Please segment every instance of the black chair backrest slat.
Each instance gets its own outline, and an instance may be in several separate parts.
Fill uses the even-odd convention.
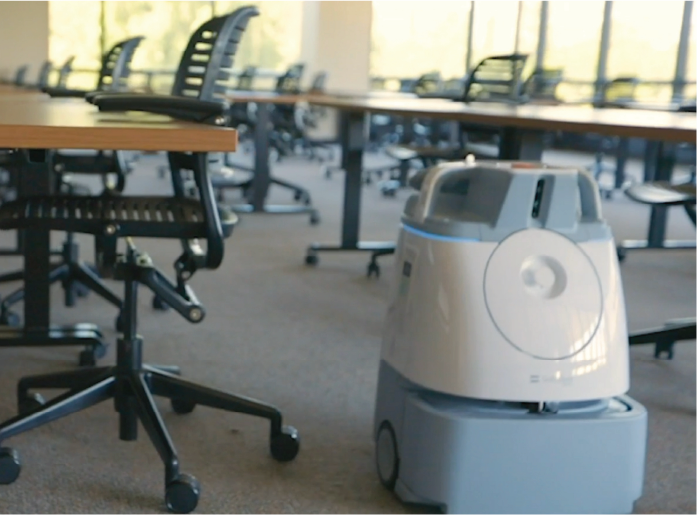
[[[462,101],[467,102],[476,101],[514,103],[524,103],[526,99],[523,89],[522,75],[528,56],[523,53],[488,57],[482,60],[468,76]]]
[[[18,86],[22,86],[24,85],[26,80],[26,75],[29,67],[28,65],[24,65],[20,67],[19,67],[16,72],[14,81],[14,85]]]
[[[53,63],[49,60],[45,61],[40,70],[37,80],[37,88],[41,89],[48,86],[50,74],[53,68]]]
[[[140,43],[144,39],[141,35],[120,42],[114,45],[103,57],[96,90],[101,91],[123,91],[127,90],[127,84],[130,73],[130,65],[136,50]]]
[[[277,79],[275,89],[276,93],[294,94],[301,92],[301,82],[305,67],[304,63],[296,63],[298,64],[291,65],[286,72]]]
[[[244,31],[250,18],[259,14],[258,8],[254,6],[245,6],[228,15],[216,17],[202,24],[192,35],[184,52],[176,73],[174,84],[172,90],[172,95],[179,96],[193,97],[208,101],[223,101],[228,88],[227,83],[231,74],[235,54]]]
[[[59,70],[58,79],[55,87],[61,88],[65,88],[67,84],[68,77],[72,70],[72,64],[76,56],[71,56],[64,63]]]

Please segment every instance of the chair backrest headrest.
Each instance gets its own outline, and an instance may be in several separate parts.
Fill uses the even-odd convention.
[[[527,54],[511,54],[487,57],[476,66],[467,79],[464,95],[462,99],[465,102],[478,101],[512,103],[524,103],[526,99],[523,90],[522,73],[528,58]]]
[[[128,80],[130,73],[130,67],[135,51],[144,37],[138,36],[121,41],[114,45],[103,57],[97,86],[97,90],[102,91],[125,91],[127,88]]]
[[[297,64],[291,65],[286,72],[277,79],[275,91],[279,93],[295,94],[300,92],[301,88],[301,80],[304,72],[305,66],[302,62]]]
[[[256,6],[244,6],[229,14],[212,18],[201,25],[190,38],[177,70],[171,95],[190,97],[208,101],[225,101],[225,96],[229,88],[227,84],[231,77],[234,60],[239,43],[250,18],[260,14]]]

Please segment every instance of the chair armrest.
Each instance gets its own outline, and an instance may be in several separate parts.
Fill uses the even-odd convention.
[[[203,101],[199,99],[166,95],[159,95],[124,93],[107,93],[93,95],[90,102],[98,107],[100,111],[138,111],[166,115],[180,120],[219,125],[227,125],[229,104],[220,102]]]
[[[63,88],[45,87],[42,91],[47,94],[53,98],[83,98],[91,92],[83,90]]]

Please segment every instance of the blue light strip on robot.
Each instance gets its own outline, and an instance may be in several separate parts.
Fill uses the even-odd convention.
[[[439,241],[454,242],[476,242],[480,241],[479,239],[462,237],[439,235],[420,230],[407,225],[401,225],[406,231],[419,236],[430,239]]]

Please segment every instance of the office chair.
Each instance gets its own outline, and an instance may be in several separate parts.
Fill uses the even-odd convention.
[[[397,145],[416,144],[424,144],[430,133],[430,123],[422,120],[410,119],[400,116],[390,116],[379,114],[371,114],[367,148],[375,152],[382,150],[397,161],[393,164],[372,169],[363,169],[363,182],[370,185],[373,181],[373,177],[381,179],[386,173],[390,178],[380,184],[381,190],[385,196],[393,196],[395,191],[405,183],[409,169],[410,159],[403,160],[403,153],[395,149]],[[443,83],[440,72],[433,71],[424,74],[415,79],[401,79],[399,91],[405,93],[412,93],[422,96],[428,96],[440,90]],[[323,171],[325,178],[331,178],[334,172],[342,169],[339,167],[324,167]]]
[[[531,103],[542,104],[556,105],[562,103],[557,96],[557,89],[559,85],[563,80],[563,69],[548,69],[536,68],[523,85],[524,93]]]
[[[70,56],[64,63],[59,70],[57,82],[55,87],[63,89],[67,87],[67,83],[69,76],[72,71],[72,66],[75,56]]]
[[[294,116],[295,116],[295,124],[299,131],[299,143],[304,156],[311,161],[317,160],[320,164],[326,161],[333,161],[335,156],[334,150],[330,144],[312,139],[309,132],[317,128],[321,119],[325,117],[327,112],[326,108],[304,102],[296,104]],[[323,71],[316,74],[307,93],[320,95],[325,93],[325,86],[328,73]],[[323,153],[317,152],[322,149]]]
[[[137,36],[116,43],[102,58],[101,64],[96,86],[91,90],[86,90],[64,87],[61,83],[56,87],[45,87],[44,92],[55,98],[60,97],[83,98],[89,93],[95,91],[123,91],[127,90],[130,73],[130,64],[136,50],[144,38],[143,36]],[[70,58],[64,66],[73,64]]]
[[[102,177],[106,190],[113,192],[121,192],[125,186],[125,175],[130,166],[126,160],[126,154],[120,151],[73,154],[69,151],[56,150],[52,155],[56,180],[55,191],[64,193],[69,196],[80,192],[89,194],[89,190],[72,181],[72,173],[91,174],[98,174]],[[72,233],[68,232],[61,251],[62,259],[61,263],[53,267],[49,279],[51,284],[61,282],[64,292],[64,302],[67,307],[74,307],[77,297],[85,297],[91,290],[121,311],[123,304],[121,299],[107,287],[94,267],[90,267],[79,259],[79,248]],[[104,55],[97,83],[97,91],[123,91],[127,86],[127,80],[130,73],[130,63],[137,47],[143,38],[137,37],[117,43]],[[0,301],[0,325],[15,327],[20,324],[19,316],[10,308],[24,298],[24,288],[19,288]],[[88,91],[56,87],[44,87],[43,91],[54,97],[80,98],[87,95]],[[153,307],[162,311],[168,308],[161,299],[153,299]],[[89,353],[81,356],[81,364],[88,365],[94,361]],[[16,275],[11,273],[0,277],[0,283],[16,279]],[[117,177],[115,185],[109,186],[109,174]],[[71,67],[72,57],[62,67]]]
[[[598,183],[601,195],[606,199],[612,199],[614,191],[622,189],[634,183],[632,179],[627,179],[624,172],[628,152],[629,138],[596,136],[599,141],[596,145],[599,149],[595,154],[593,163],[586,167],[593,175]],[[595,108],[631,108],[631,104],[636,101],[636,88],[640,83],[639,79],[632,77],[619,77],[608,82],[603,88],[601,97],[592,102]],[[603,163],[607,154],[615,154],[615,167]],[[612,186],[606,186],[602,179],[607,174],[611,177]]]
[[[168,156],[175,197],[81,197],[26,199],[0,207],[0,228],[20,228],[30,223],[50,229],[106,235],[102,265],[110,269],[125,286],[124,332],[118,343],[116,366],[94,368],[22,378],[17,386],[20,414],[0,425],[0,441],[112,398],[120,419],[119,435],[122,440],[131,441],[137,438],[137,423],[139,419],[165,464],[165,502],[169,511],[187,514],[196,508],[201,488],[194,477],[180,472],[178,456],[152,396],[170,398],[173,411],[180,414],[190,413],[197,404],[265,418],[270,421],[270,453],[277,461],[292,461],[299,451],[299,438],[296,429],[284,425],[280,411],[271,405],[209,388],[181,379],[176,368],[150,366],[142,362],[143,339],[137,334],[136,318],[138,286],[143,285],[163,296],[176,311],[193,324],[201,322],[206,313],[186,281],[199,269],[218,269],[224,254],[224,238],[231,233],[238,218],[231,212],[218,209],[208,174],[207,154],[170,152]],[[103,94],[90,98],[102,111],[144,111],[168,115],[178,119],[215,125],[228,125],[227,104],[219,97],[223,84],[229,77],[237,47],[249,19],[259,14],[256,7],[243,7],[228,15],[213,18],[199,27],[190,39],[179,65],[171,95]],[[175,285],[156,269],[147,255],[133,246],[132,237],[151,237],[181,240],[183,251],[175,263],[177,279]],[[20,472],[20,460],[16,451],[3,446],[0,450],[0,484],[14,483]],[[198,198],[185,198],[181,172],[188,169],[195,177]],[[33,390],[39,388],[64,389],[68,391],[45,403]],[[38,201],[59,206],[60,215],[53,218],[48,210],[35,210]],[[128,247],[123,255],[116,256],[116,240],[125,237]],[[92,209],[98,216],[86,219],[80,216],[81,209]],[[132,218],[136,212],[150,212],[150,220]],[[193,243],[192,239],[206,239],[206,250]]]
[[[27,65],[21,65],[16,71],[14,79],[13,84],[20,87],[25,85],[27,70],[28,72],[29,66]]]
[[[48,86],[49,82],[50,74],[53,68],[53,64],[50,60],[46,60],[42,65],[39,71],[36,84],[31,87],[41,90]]]
[[[295,154],[295,143],[302,136],[296,125],[295,104],[284,105],[279,104],[266,106],[270,111],[271,127],[268,134],[269,153],[276,152],[276,160]],[[231,162],[226,155],[225,166],[231,168],[233,172],[216,176],[213,183],[218,195],[221,200],[226,189],[241,189],[244,198],[249,201],[254,181],[253,177],[240,181],[235,179],[234,174],[235,169],[255,173],[254,169]],[[309,191],[304,187],[271,175],[269,180],[270,184],[282,187],[292,191],[294,200],[301,202],[305,207],[299,207],[293,212],[310,214],[310,223],[314,225],[320,221],[317,211],[312,208],[312,203]],[[292,95],[300,93],[301,82],[305,66],[301,62],[290,66],[287,71],[277,78],[274,92],[280,95]],[[256,104],[250,102],[243,119],[233,118],[233,125],[236,126],[241,123],[254,130],[256,126]]]
[[[385,149],[386,154],[398,162],[392,167],[400,170],[400,177],[398,181],[391,181],[380,186],[384,196],[393,196],[398,189],[406,186],[408,174],[412,161],[419,160],[425,169],[442,161],[462,160],[469,153],[482,158],[497,158],[498,152],[492,149],[498,146],[498,129],[493,129],[474,124],[459,123],[458,128],[458,142],[454,145],[431,144],[422,146],[411,144],[401,144],[389,146]],[[462,96],[455,100],[466,103],[475,102],[492,102],[518,104],[527,102],[522,75],[528,57],[525,53],[486,57],[475,67],[466,80]]]
[[[520,104],[527,102],[527,98],[524,93],[522,75],[527,58],[527,54],[513,54],[488,57],[481,61],[468,76],[462,96],[456,100],[466,103],[475,101]],[[459,122],[458,127],[458,141],[455,145],[443,146],[439,144],[417,147],[413,145],[396,145],[387,147],[386,152],[408,170],[410,162],[418,159],[421,163],[421,170],[426,169],[442,161],[451,161],[463,159],[469,154],[484,158],[494,158],[498,155],[482,154],[481,146],[472,145],[472,136],[477,136],[480,140],[486,138],[498,145],[498,135],[501,129],[493,129],[475,124]],[[367,269],[368,277],[380,275],[380,268],[377,262],[377,257],[393,254],[395,249],[386,249],[372,253]],[[403,181],[408,184],[408,174],[404,174],[399,180],[381,185],[382,193],[387,196],[393,195],[402,186]]]

